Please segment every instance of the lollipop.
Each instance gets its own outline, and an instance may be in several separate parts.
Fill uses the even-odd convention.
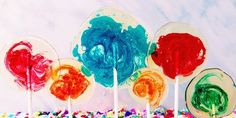
[[[51,77],[52,77],[53,82],[50,88],[50,92],[57,98],[64,101],[68,101],[68,110],[71,118],[71,99],[79,99],[80,102],[82,102],[82,100],[88,99],[92,94],[93,89],[94,85],[93,77],[89,71],[77,61],[72,59],[64,59],[62,60],[61,60],[57,63],[53,64],[52,73]]]
[[[114,67],[114,59],[117,72],[119,73],[118,77],[118,81],[119,85],[123,84],[130,76],[135,70],[145,67],[145,60],[147,53],[148,48],[147,37],[145,30],[142,26],[138,24],[136,20],[130,16],[120,11],[113,9],[108,8],[104,9],[98,10],[95,15],[92,15],[86,23],[82,27],[81,32],[74,42],[73,46],[73,55],[78,61],[83,62],[86,67],[87,67],[94,73],[96,82],[97,82],[105,87],[113,87],[113,73],[111,73]],[[116,51],[117,55],[113,53]]]
[[[114,87],[114,106],[115,106],[114,110],[117,112],[118,99],[117,84],[122,85],[130,76],[134,71],[140,68],[146,67],[145,60],[147,53],[148,49],[147,36],[145,29],[140,25],[138,23],[135,19],[121,11],[109,8],[99,10],[90,17],[88,21],[83,25],[81,31],[79,35],[72,46],[73,48],[73,55],[76,59],[84,64],[94,75],[95,81],[105,87]],[[114,114],[117,115],[117,113]]]
[[[189,84],[186,90],[186,94],[185,96],[187,107],[192,114],[197,117],[202,117],[206,118],[215,117],[223,117],[232,113],[234,109],[236,104],[236,100],[235,98],[236,92],[235,85],[231,77],[227,74],[221,70],[217,68],[211,68],[203,71],[194,78]]]
[[[54,49],[47,43],[40,39],[30,37],[32,38],[24,38],[15,41],[10,44],[4,49],[2,54],[6,54],[2,56],[4,61],[5,66],[1,64],[1,69],[6,78],[15,78],[15,82],[21,87],[27,90],[28,92],[28,107],[29,117],[31,117],[32,101],[32,91],[36,92],[43,88],[48,80],[50,76],[51,70],[51,65],[52,61],[58,59],[58,57]]]
[[[158,107],[165,96],[167,92],[167,85],[165,80],[163,76],[157,71],[153,69],[152,69],[144,68],[146,69],[141,69],[136,71],[130,78],[128,81],[129,86],[130,84],[130,89],[131,96],[132,96],[139,102],[143,103],[147,105],[147,115],[149,115],[149,107],[150,105],[153,109],[154,108]]]
[[[175,117],[177,117],[178,105],[178,90],[179,78],[181,82],[186,81],[190,78],[195,75],[195,73],[199,72],[200,67],[203,63],[205,59],[206,51],[204,44],[201,40],[203,39],[199,33],[193,28],[187,24],[181,23],[168,23],[168,24],[162,27],[157,34],[157,40],[158,38],[157,46],[154,44],[150,46],[150,50],[154,50],[148,60],[150,66],[153,67],[158,67],[158,69],[162,68],[162,70],[167,77],[168,77],[170,81],[175,81]]]

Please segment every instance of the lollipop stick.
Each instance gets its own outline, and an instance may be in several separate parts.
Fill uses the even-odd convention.
[[[175,78],[176,82],[175,83],[175,94],[174,107],[174,118],[178,118],[178,96],[179,88],[178,83],[179,85],[179,78],[177,75]]]
[[[26,70],[27,80],[27,97],[28,107],[27,105],[28,109],[28,114],[29,118],[32,118],[32,97],[31,82],[31,75],[30,71],[31,73],[31,68],[29,58],[27,61],[28,66]]]
[[[29,118],[32,118],[32,91],[31,90],[27,90],[27,95],[28,99],[27,97],[28,101],[27,99],[28,105],[28,114]]]
[[[71,102],[71,98],[70,95],[67,101],[67,105],[69,118],[72,118],[72,107]]]
[[[215,105],[213,103],[212,108],[212,118],[216,118],[215,109]]]
[[[113,87],[114,91],[114,118],[118,118],[118,84],[117,69],[116,71],[117,65],[117,48],[118,48],[116,43],[114,43],[113,45],[112,43],[113,57],[113,65],[114,63],[113,72],[113,81],[114,89]]]
[[[113,68],[114,82],[114,118],[118,118],[118,87],[117,76],[117,72],[115,68]]]
[[[151,118],[150,111],[150,105],[148,101],[146,104],[146,114],[147,118]]]

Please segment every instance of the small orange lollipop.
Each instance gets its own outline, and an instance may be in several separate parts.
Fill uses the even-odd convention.
[[[52,71],[52,75],[53,83],[50,88],[50,92],[56,97],[61,100],[65,101],[69,99],[69,96],[71,99],[75,99],[84,94],[87,89],[91,86],[92,86],[93,82],[91,78],[87,78],[91,75],[85,67],[79,64],[80,63],[74,60],[64,60],[63,62],[58,65],[54,66],[53,70]]]
[[[131,77],[128,83],[131,83],[131,87],[130,92],[132,96],[140,102],[145,103],[149,103],[151,107],[158,107],[163,99],[165,95],[167,90],[167,86],[165,80],[161,74],[154,70],[148,69],[143,69],[136,71]]]

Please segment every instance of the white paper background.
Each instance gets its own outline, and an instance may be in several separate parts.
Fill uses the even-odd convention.
[[[107,6],[111,6],[116,7],[133,15],[146,29],[152,35],[164,24],[171,21],[179,21],[191,24],[193,26],[199,29],[202,34],[206,37],[207,41],[208,57],[205,67],[218,67],[222,69],[232,76],[236,82],[236,78],[236,17],[236,0],[183,0],[179,1],[173,0],[122,0],[118,1],[110,0],[79,0],[0,0],[0,49],[8,42],[20,37],[31,36],[41,37],[46,40],[55,47],[60,57],[64,58],[71,57],[70,47],[70,43],[79,30],[80,26],[88,17],[92,13],[98,9]],[[0,74],[0,112],[6,112],[27,111],[27,106],[26,101],[27,95],[25,91],[18,88],[13,81],[13,79],[3,78]],[[88,102],[80,104],[74,104],[74,109],[103,111],[112,108],[113,104],[113,95],[112,91],[103,88],[97,85],[94,95]],[[66,103],[59,101],[50,94],[48,88],[45,88],[33,95],[33,111],[44,110],[51,110],[65,106],[66,106]],[[119,101],[120,107],[137,108],[141,108],[143,107],[133,100],[126,89],[119,90]],[[168,96],[163,105],[168,108],[173,108],[174,100],[174,86],[170,84]],[[180,85],[179,106],[181,109],[185,107],[184,94],[187,83]]]

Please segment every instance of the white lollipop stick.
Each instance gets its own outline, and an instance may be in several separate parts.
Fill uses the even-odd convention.
[[[118,76],[116,68],[117,67],[116,62],[117,64],[117,44],[113,44],[112,46],[113,52],[113,65],[114,63],[113,72],[113,83],[114,87],[113,85],[114,89],[113,87],[114,97],[114,118],[118,118],[118,79],[117,75]]]
[[[178,118],[178,99],[179,85],[179,78],[177,75],[175,78],[176,82],[175,80],[175,93],[174,106],[174,118]]]
[[[71,98],[70,95],[67,101],[67,105],[69,118],[72,118],[72,107],[71,102]]]
[[[28,114],[29,118],[32,118],[32,94],[31,90],[29,90],[27,91],[27,95],[28,99],[27,97],[28,101],[27,100],[28,103]]]
[[[27,77],[27,100],[28,114],[29,118],[32,118],[32,98],[31,83],[31,72],[30,74],[31,70],[31,68],[32,67],[28,66],[27,67],[26,73]],[[27,62],[28,60],[28,64],[29,66],[29,64],[30,63],[28,59]]]
[[[29,118],[32,118],[32,92],[29,88],[27,91],[27,97],[28,101],[27,99],[28,104],[27,108],[28,106],[28,114]],[[29,85],[29,84],[28,83],[28,85]]]
[[[113,72],[114,78],[113,77],[114,81],[114,118],[118,118],[118,87],[117,76],[117,72],[115,68],[113,68]]]
[[[212,114],[213,116],[211,117],[216,118],[215,109],[215,105],[213,103],[212,108]]]
[[[150,109],[150,105],[148,101],[146,104],[146,114],[147,118],[151,118]]]

